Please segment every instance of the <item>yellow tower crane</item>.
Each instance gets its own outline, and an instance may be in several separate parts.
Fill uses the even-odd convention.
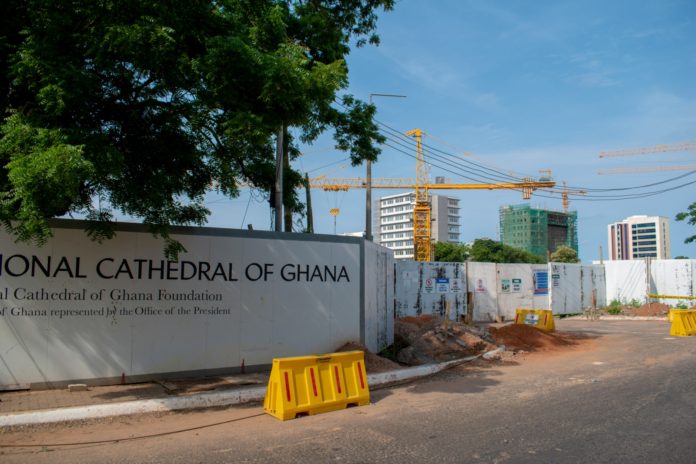
[[[649,147],[643,147],[623,149],[608,151],[602,151],[599,156],[600,158],[628,156],[650,154],[675,152],[678,151],[689,151],[696,150],[696,141],[691,142],[682,142],[678,143],[657,145]],[[685,165],[646,166],[637,166],[599,170],[598,174],[603,175],[616,174],[643,173],[661,171],[678,171],[683,170],[687,171],[696,170],[696,164],[689,164]]]
[[[416,261],[432,261],[433,257],[431,239],[431,207],[429,195],[429,190],[518,190],[522,192],[523,199],[530,199],[533,191],[539,188],[553,188],[556,184],[551,180],[536,180],[532,178],[525,178],[520,182],[496,183],[446,183],[442,182],[434,183],[429,182],[426,167],[421,141],[421,138],[425,133],[419,129],[414,129],[405,134],[416,139],[416,179],[404,178],[371,178],[371,188],[380,189],[403,189],[416,190],[416,203],[414,209],[414,253]],[[367,180],[359,177],[351,178],[329,178],[324,176],[308,179],[308,187],[321,189],[328,191],[346,191],[350,189],[368,188]],[[339,208],[332,208],[330,213],[334,218],[334,230]],[[254,187],[246,182],[241,181],[236,184],[240,187]]]
[[[516,189],[521,191],[524,199],[529,199],[536,188],[553,188],[556,184],[552,180],[538,181],[531,178],[525,178],[522,182],[498,183],[430,183],[427,174],[421,139],[424,132],[419,129],[414,129],[405,134],[416,139],[416,179],[398,178],[372,178],[371,187],[378,189],[414,189],[416,201],[413,212],[414,244],[414,255],[416,261],[433,261],[431,238],[431,207],[429,195],[429,190],[435,189],[442,190],[487,190]],[[355,188],[367,188],[367,181],[362,178],[327,178],[323,176],[309,180],[310,188],[320,188],[326,191],[343,191]]]
[[[569,195],[586,195],[587,192],[585,190],[573,189],[568,188],[565,181],[563,181],[563,187],[561,193],[563,211],[567,213],[569,210],[569,203],[570,205]]]

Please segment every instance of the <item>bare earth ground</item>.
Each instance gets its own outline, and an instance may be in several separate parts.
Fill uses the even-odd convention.
[[[696,337],[670,337],[667,321],[604,321],[560,320],[555,335],[533,333],[512,351],[493,362],[478,360],[408,384],[371,391],[371,405],[282,422],[263,414],[259,404],[221,409],[125,417],[75,424],[18,428],[0,432],[0,462],[7,464],[30,462],[35,464],[63,462],[104,464],[121,462],[178,463],[354,462],[417,463],[423,462],[522,463],[612,463],[620,462],[643,463],[664,462],[691,464],[694,456],[693,430],[696,426],[696,400],[693,395],[696,367]],[[493,332],[503,333],[524,330],[499,328]],[[514,341],[508,333],[511,349]]]
[[[237,407],[180,412],[148,414],[92,420],[54,425],[36,425],[0,429],[0,456],[29,456],[64,449],[86,449],[108,445],[121,444],[125,446],[136,446],[140,441],[164,437],[197,436],[212,428],[230,426],[239,421],[252,435],[256,432],[263,433],[264,423],[275,420],[265,415],[260,404],[250,404]],[[507,325],[500,328],[490,328],[495,340],[506,344],[508,350],[495,360],[489,361],[481,359],[454,368],[434,378],[441,381],[463,376],[474,379],[488,375],[498,367],[542,364],[548,369],[566,362],[569,352],[580,352],[586,355],[596,350],[597,346],[592,336],[571,332],[544,333],[534,327]],[[366,354],[366,365],[371,365],[371,371],[392,370],[398,364],[370,353]],[[372,402],[378,403],[387,396],[402,395],[397,389],[372,391]],[[365,349],[358,344],[349,342],[338,351]],[[403,388],[416,390],[422,381]],[[356,414],[364,414],[358,407]],[[15,445],[28,445],[17,449]]]

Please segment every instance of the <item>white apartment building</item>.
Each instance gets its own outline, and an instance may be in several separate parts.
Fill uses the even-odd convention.
[[[373,208],[373,226],[375,242],[394,250],[395,259],[414,259],[413,232],[413,211],[415,204],[415,191],[399,194],[381,197],[377,202],[377,208]],[[431,205],[431,237],[433,241],[460,243],[460,211],[458,198],[436,195],[430,195]]]
[[[626,260],[647,258],[670,259],[670,246],[669,223],[668,218],[660,216],[635,215],[615,223],[608,225],[608,254],[610,260]]]

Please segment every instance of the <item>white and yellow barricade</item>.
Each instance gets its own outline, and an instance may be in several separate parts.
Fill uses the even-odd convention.
[[[268,386],[264,401],[264,412],[282,420],[293,419],[299,415],[311,415],[343,409],[350,406],[369,405],[370,399],[364,360],[364,353],[360,350],[322,355],[282,358],[274,359]]]
[[[696,311],[690,310],[672,310],[670,313],[672,325],[670,331],[670,336],[692,336],[696,335]]]
[[[550,332],[555,331],[555,325],[552,310],[529,309],[519,308],[516,311],[515,323],[520,324],[531,325],[543,331]]]

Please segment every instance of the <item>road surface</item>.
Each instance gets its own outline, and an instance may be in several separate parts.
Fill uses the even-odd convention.
[[[464,365],[415,383],[372,392],[372,405],[282,422],[263,414],[260,405],[214,410],[119,418],[74,425],[32,427],[0,433],[0,445],[27,444],[40,446],[0,448],[2,463],[191,463],[310,463],[321,462],[356,463],[679,463],[696,463],[696,337],[669,337],[669,323],[658,321],[607,321],[561,320],[559,330],[580,332],[588,337],[575,346],[557,351],[517,355],[497,364]]]

